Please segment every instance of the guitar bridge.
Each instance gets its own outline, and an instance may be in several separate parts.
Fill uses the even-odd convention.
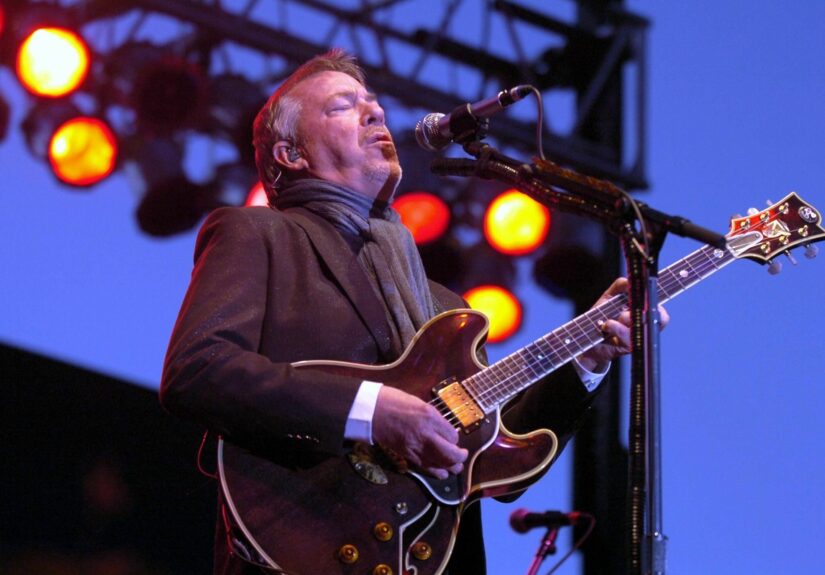
[[[465,431],[471,427],[478,426],[485,416],[483,411],[478,404],[469,394],[460,382],[455,381],[445,385],[436,391],[437,396],[452,413]]]

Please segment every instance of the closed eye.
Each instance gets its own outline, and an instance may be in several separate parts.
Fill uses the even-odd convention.
[[[354,105],[355,99],[355,94],[345,93],[347,94],[340,94],[336,95],[329,101],[328,112],[343,111],[350,109]]]

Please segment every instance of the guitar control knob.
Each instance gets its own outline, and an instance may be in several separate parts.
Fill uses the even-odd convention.
[[[393,536],[393,531],[392,526],[388,523],[384,522],[380,522],[375,525],[373,532],[374,536],[380,541],[385,542],[390,540]]]
[[[811,244],[807,244],[805,248],[804,256],[809,259],[814,259],[818,254],[819,249],[817,245]]]
[[[379,564],[372,570],[372,575],[393,575],[393,571],[391,567],[385,564]]]
[[[350,544],[345,544],[339,548],[338,553],[338,558],[342,563],[349,564],[353,564],[358,561],[359,557],[359,551],[354,545]]]
[[[422,561],[429,559],[432,555],[432,549],[430,545],[426,542],[420,541],[413,546],[412,553],[415,558]]]

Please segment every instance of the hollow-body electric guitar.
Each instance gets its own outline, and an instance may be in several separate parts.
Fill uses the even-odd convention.
[[[339,362],[307,361],[295,365],[392,385],[435,405],[460,432],[460,446],[470,451],[462,473],[441,481],[405,467],[405,463],[379,449],[357,443],[344,457],[281,453],[276,458],[252,453],[221,439],[218,448],[219,477],[232,522],[242,532],[251,556],[275,571],[292,575],[364,574],[383,575],[437,575],[442,573],[450,556],[463,509],[483,497],[511,494],[525,489],[545,473],[557,454],[558,440],[551,430],[541,429],[526,435],[511,434],[501,423],[500,408],[513,397],[575,357],[603,341],[601,323],[618,316],[627,305],[627,295],[617,295],[487,368],[479,364],[474,351],[487,330],[487,318],[472,310],[454,310],[440,314],[422,327],[401,357],[391,365],[375,366]],[[748,258],[765,263],[797,246],[806,244],[806,256],[815,254],[813,243],[825,236],[820,213],[793,193],[765,210],[732,220],[727,250],[706,246],[659,272],[658,300],[664,303],[738,258]]]

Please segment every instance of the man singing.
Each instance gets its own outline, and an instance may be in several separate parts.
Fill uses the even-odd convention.
[[[293,365],[305,360],[333,360],[383,366],[399,358],[419,328],[444,310],[467,307],[459,296],[427,279],[413,240],[390,205],[402,171],[383,111],[353,57],[334,49],[303,64],[273,93],[254,121],[254,143],[257,167],[272,208],[221,208],[210,215],[198,236],[192,279],[169,344],[161,387],[161,401],[169,411],[197,422],[234,445],[265,453],[276,464],[299,452],[317,461],[344,456],[355,444],[375,446],[420,475],[442,480],[462,472],[469,451],[459,446],[459,432],[431,403],[387,382]],[[564,442],[575,429],[610,361],[629,350],[628,314],[604,324],[605,341],[524,394],[503,417],[511,429],[521,432],[547,426]],[[215,574],[278,572],[250,541],[257,534],[247,533],[222,495],[216,543]],[[478,575],[485,572],[479,506],[471,505],[461,517],[459,532],[447,558],[435,558],[437,574]],[[315,534],[306,525],[291,526],[305,539],[302,553],[332,554],[341,550],[314,549]],[[340,573],[371,573],[374,567],[345,561],[353,557],[339,557]],[[627,288],[623,278],[610,286],[603,299]]]

